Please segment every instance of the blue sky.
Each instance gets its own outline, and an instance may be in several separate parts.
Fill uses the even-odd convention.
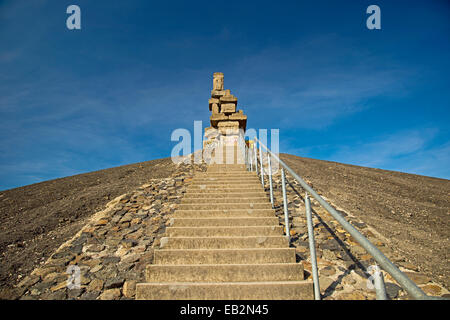
[[[169,156],[175,142],[170,141],[171,132],[177,128],[193,129],[193,120],[203,120],[204,126],[208,126],[209,113],[207,103],[212,85],[212,73],[219,71],[225,74],[225,87],[239,98],[238,104],[248,116],[248,128],[280,128],[280,151],[303,156],[450,179],[450,121],[449,56],[450,6],[447,1],[297,1],[282,2],[244,1],[69,1],[0,1],[0,190],[16,187],[41,181],[115,166]],[[81,6],[82,29],[73,31],[66,28],[66,9],[71,3]],[[376,3],[381,9],[381,30],[367,30],[365,8]]]

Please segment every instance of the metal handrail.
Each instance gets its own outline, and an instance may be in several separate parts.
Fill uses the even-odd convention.
[[[285,163],[275,154],[270,150],[260,141],[255,136],[254,140],[260,144],[260,148],[262,147],[287,171],[291,174],[293,178],[297,180],[307,193],[308,193],[320,203],[324,209],[328,211],[341,225],[378,263],[382,268],[392,276],[413,298],[422,300],[435,299],[442,299],[439,297],[434,297],[426,295],[419,287],[400,270],[375,246],[366,238],[329,204],[313,189]]]

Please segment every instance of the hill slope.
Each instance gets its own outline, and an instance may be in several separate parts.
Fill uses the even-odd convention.
[[[441,282],[448,288],[450,287],[450,266],[449,262],[450,250],[450,181],[448,180],[378,169],[369,168],[326,161],[311,159],[285,154],[281,154],[281,159],[302,177],[311,182],[314,189],[320,192],[334,204],[353,214],[368,224],[372,226],[385,237],[391,240],[390,245],[404,255],[413,264],[420,267],[421,271]]]
[[[117,167],[43,182],[0,192],[0,218],[2,222],[0,228],[0,287],[9,286],[17,282],[18,276],[27,274],[42,261],[47,259],[53,251],[79,231],[87,218],[104,207],[111,199],[133,190],[153,178],[167,178],[174,172],[176,167],[169,157],[150,161]]]
[[[403,254],[413,264],[420,267],[421,271],[449,287],[449,243],[450,181],[441,179],[317,160],[282,154],[281,158],[316,189],[334,204],[346,210],[372,226],[384,236],[391,241],[390,245]],[[153,178],[165,178],[170,176],[176,169],[169,158],[165,158],[53,180],[0,192],[0,217],[2,221],[0,229],[0,287],[8,287],[17,282],[18,275],[26,275],[65,241],[72,237],[83,225],[88,218],[115,197],[133,190]]]

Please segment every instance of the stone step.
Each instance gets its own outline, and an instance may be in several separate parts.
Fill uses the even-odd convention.
[[[272,207],[270,203],[266,202],[262,203],[218,203],[196,204],[178,204],[177,208],[180,210],[221,210],[242,209],[271,209]]]
[[[228,282],[235,281],[239,282],[264,281],[299,281],[304,280],[304,271],[302,263],[278,263],[274,264],[236,264],[220,265],[216,264],[200,265],[147,265],[145,275],[146,282]]]
[[[211,164],[208,166],[208,170],[215,169],[245,169],[245,165],[241,164]]]
[[[255,177],[247,178],[227,178],[229,179],[221,178],[214,179],[216,178],[208,179],[193,179],[190,185],[212,184],[218,184],[222,185],[227,184],[231,185],[240,184],[258,184],[262,185],[259,179]]]
[[[189,250],[183,249],[158,249],[154,251],[154,264],[174,265],[187,264],[250,264],[273,263],[295,263],[296,261],[295,248],[254,248],[250,249],[193,249]]]
[[[160,247],[162,249],[220,249],[243,248],[281,248],[290,246],[285,236],[279,235],[277,236],[239,236],[195,237],[165,237],[161,238]]]
[[[232,236],[269,236],[282,235],[283,231],[283,227],[279,225],[274,225],[270,226],[240,226],[218,227],[168,227],[166,229],[166,233],[168,237],[209,237]]]
[[[228,174],[241,174],[249,171],[243,170],[215,170],[213,171],[207,171],[207,174],[221,174],[219,175]]]
[[[198,193],[206,194],[211,193],[232,194],[241,193],[245,193],[249,192],[252,193],[259,192],[265,194],[266,194],[262,188],[261,184],[259,187],[247,188],[228,188],[224,187],[220,188],[215,187],[213,188],[208,188],[206,187],[202,189],[197,186],[196,188],[187,187],[185,195],[189,194]]]
[[[216,217],[214,218],[222,217],[220,218],[235,217],[249,218],[252,217],[275,217],[275,211],[272,209],[240,209],[218,210],[182,210],[178,209],[173,213],[172,217],[177,218],[211,218]]]
[[[193,204],[214,203],[225,203],[229,204],[236,203],[243,203],[247,204],[254,203],[263,203],[268,201],[267,197],[264,195],[263,197],[243,198],[223,198],[225,197],[219,198],[215,198],[211,197],[205,198],[193,198],[185,197],[181,200],[181,204]]]
[[[180,203],[177,207],[180,210],[220,210],[243,209],[271,209],[272,205],[268,202],[261,202],[239,203],[229,203],[225,202],[217,203],[203,203],[195,204],[191,203],[185,204]]]
[[[235,167],[227,166],[223,165],[225,166],[218,168],[220,167],[212,168],[208,168],[206,172],[209,173],[214,173],[231,172],[235,173],[238,172],[250,172],[246,170],[245,165],[242,165],[242,167]]]
[[[230,217],[225,218],[172,218],[170,221],[172,227],[194,227],[209,226],[213,227],[234,226],[267,226],[278,225],[279,221],[277,217],[258,217],[244,218],[240,217],[236,218]]]
[[[260,185],[244,185],[240,184],[242,185],[237,185],[233,187],[221,185],[200,185],[190,186],[186,188],[186,193],[205,192],[203,191],[210,192],[221,192],[226,193],[249,192],[259,192],[263,191],[262,186]]]
[[[250,181],[245,179],[242,180],[230,181],[216,181],[218,180],[212,181],[191,181],[193,182],[188,185],[191,186],[198,186],[205,185],[209,187],[210,186],[221,186],[240,187],[241,185],[250,186],[257,186],[262,187],[260,182],[256,178],[254,181]]]
[[[243,172],[235,172],[213,173],[214,172],[196,173],[195,178],[240,178],[257,177],[256,173],[254,172],[245,171]]]
[[[189,299],[198,300],[292,300],[313,300],[313,285],[312,281],[306,280],[301,281],[278,281],[256,282],[217,282],[203,283],[181,282],[151,283],[139,283],[136,287],[136,299],[141,300],[185,300]]]
[[[209,169],[205,172],[209,173],[207,174],[212,173],[239,173],[250,172],[243,168],[219,168],[215,169]]]
[[[210,174],[204,176],[200,176],[196,175],[193,179],[193,181],[201,180],[212,181],[228,181],[228,180],[232,181],[239,180],[239,181],[244,180],[254,180],[258,181],[258,176],[254,175],[225,175],[221,174],[219,175],[213,176]]]
[[[233,199],[241,198],[239,199],[246,198],[263,198],[267,199],[267,196],[265,192],[261,189],[261,191],[257,192],[245,192],[240,193],[236,192],[231,192],[227,193],[223,192],[198,193],[196,193],[190,192],[185,194],[182,200],[187,199],[197,199],[230,198],[235,198]]]

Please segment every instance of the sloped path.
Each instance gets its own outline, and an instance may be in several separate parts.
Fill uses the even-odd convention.
[[[304,280],[303,264],[296,262],[295,248],[290,248],[269,201],[255,173],[246,171],[244,165],[210,165],[206,173],[198,173],[194,178],[179,206],[173,215],[170,225],[166,230],[166,237],[161,239],[160,248],[154,251],[154,264],[148,265],[145,272],[146,283],[136,284],[136,299],[308,299],[313,299],[313,286],[311,280]]]

